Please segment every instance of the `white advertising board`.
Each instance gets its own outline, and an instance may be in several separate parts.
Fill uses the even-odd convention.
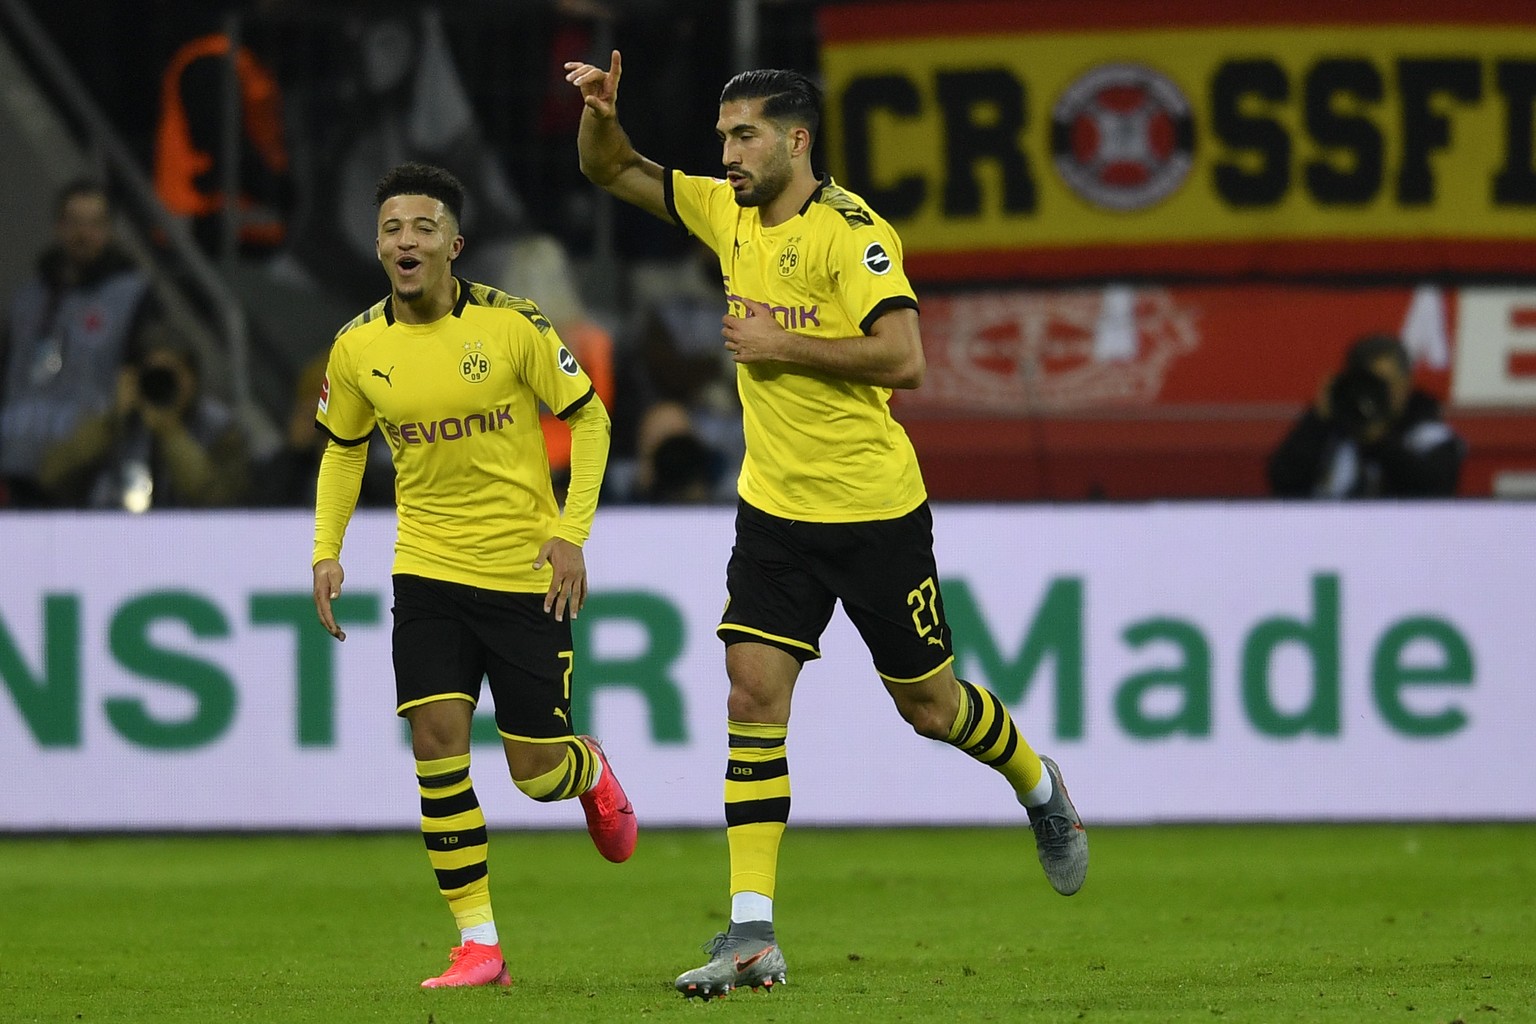
[[[1120,506],[939,506],[935,542],[960,675],[999,693],[1034,747],[1057,758],[1089,823],[1251,820],[1536,819],[1536,504],[1313,504],[1236,503]],[[412,759],[394,704],[389,641],[391,515],[360,512],[347,533],[346,642],[338,645],[314,623],[308,566],[311,520],[303,513],[0,516],[0,831],[416,828],[418,816]],[[718,622],[733,510],[602,510],[586,553],[594,596],[577,623],[578,725],[601,737],[645,825],[717,825],[722,819],[725,687]],[[789,746],[795,824],[1004,823],[1020,818],[1004,782],[951,747],[915,736],[894,712],[853,628],[839,612],[798,684]],[[493,732],[475,746],[475,781],[492,827],[577,827],[579,806],[533,804],[510,785]]]

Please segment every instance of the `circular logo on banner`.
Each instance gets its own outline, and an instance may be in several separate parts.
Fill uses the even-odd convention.
[[[1189,101],[1171,79],[1143,65],[1109,64],[1092,69],[1068,86],[1053,108],[1051,140],[1054,165],[1066,184],[1080,197],[1098,207],[1118,211],[1135,211],[1155,205],[1180,188],[1191,168],[1194,135]]]
[[[890,257],[880,242],[871,242],[864,251],[861,262],[871,273],[882,277],[891,270],[893,264]]]
[[[579,369],[577,361],[572,353],[563,346],[559,350],[557,358],[560,370],[567,375],[575,377]]]

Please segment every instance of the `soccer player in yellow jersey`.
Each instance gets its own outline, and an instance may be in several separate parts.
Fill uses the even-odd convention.
[[[377,185],[377,254],[392,286],[390,295],[341,329],[331,348],[316,423],[329,437],[318,475],[313,566],[314,597],[321,622],[339,641],[345,639],[331,608],[342,589],[341,542],[358,497],[369,435],[377,424],[387,438],[397,472],[397,537],[393,567],[393,653],[398,713],[409,722],[429,861],[461,933],[447,970],[422,987],[511,984],[494,920],[488,882],[486,824],[470,779],[471,718],[485,679],[495,700],[495,719],[515,786],[536,801],[580,798],[596,848],[611,862],[627,860],[637,843],[634,811],[596,741],[572,735],[569,718],[574,659],[571,623],[588,595],[583,546],[592,525],[609,445],[609,418],[590,381],[533,302],[454,277],[451,266],[465,243],[458,231],[464,188],[443,169],[406,163],[390,171]],[[541,401],[572,426],[571,479],[563,515],[555,499],[538,415]]]
[[[782,70],[744,71],[724,86],[716,126],[725,172],[723,180],[665,169],[636,152],[615,115],[622,57],[614,50],[608,70],[578,62],[566,63],[567,78],[585,98],[577,142],[582,170],[597,186],[697,236],[718,255],[728,298],[722,334],[735,362],[746,437],[733,551],[727,569],[728,602],[718,633],[726,645],[729,749],[724,808],[731,865],[730,927],[710,944],[711,962],[676,978],[684,996],[718,996],[739,985],[768,986],[785,980],[785,961],[774,935],[772,911],[778,849],[791,805],[785,742],[793,689],[803,663],[819,656],[818,642],[838,600],[858,630],[899,713],[922,736],[948,742],[1001,773],[1027,811],[1040,861],[1055,890],[1074,894],[1086,878],[1087,838],[1054,763],[1037,755],[1018,733],[1003,703],[983,688],[957,678],[933,553],[931,514],[913,446],[887,407],[892,388],[918,388],[925,372],[916,299],[903,271],[900,238],[862,199],[812,170],[811,151],[819,125],[820,91],[803,74]]]

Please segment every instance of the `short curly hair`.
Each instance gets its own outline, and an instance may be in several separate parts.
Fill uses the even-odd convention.
[[[381,206],[388,199],[398,195],[424,195],[442,202],[457,223],[461,221],[465,192],[464,186],[451,172],[439,167],[418,163],[404,163],[393,168],[378,181],[375,191],[375,206]]]

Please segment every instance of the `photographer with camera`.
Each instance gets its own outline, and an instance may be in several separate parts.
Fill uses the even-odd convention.
[[[249,481],[249,454],[245,436],[228,406],[201,392],[199,361],[194,353],[166,336],[149,342],[141,359],[120,371],[115,406],[106,413],[86,420],[67,438],[51,446],[43,456],[39,474],[40,485],[60,504],[68,507],[144,511],[154,508],[222,507],[243,501]]]
[[[0,323],[0,506],[35,508],[53,504],[38,482],[41,457],[48,447],[112,405],[116,374],[142,350],[142,337],[161,319],[148,276],[116,241],[113,207],[105,186],[93,179],[81,178],[62,186],[54,201],[53,239],[39,256],[35,273],[21,282]]]
[[[1268,478],[1272,494],[1281,497],[1358,498],[1454,497],[1465,453],[1465,443],[1442,418],[1439,403],[1433,396],[1414,387],[1410,359],[1401,341],[1393,335],[1375,334],[1358,339],[1349,349],[1340,372],[1325,379],[1314,403],[1298,420],[1269,459]]]

